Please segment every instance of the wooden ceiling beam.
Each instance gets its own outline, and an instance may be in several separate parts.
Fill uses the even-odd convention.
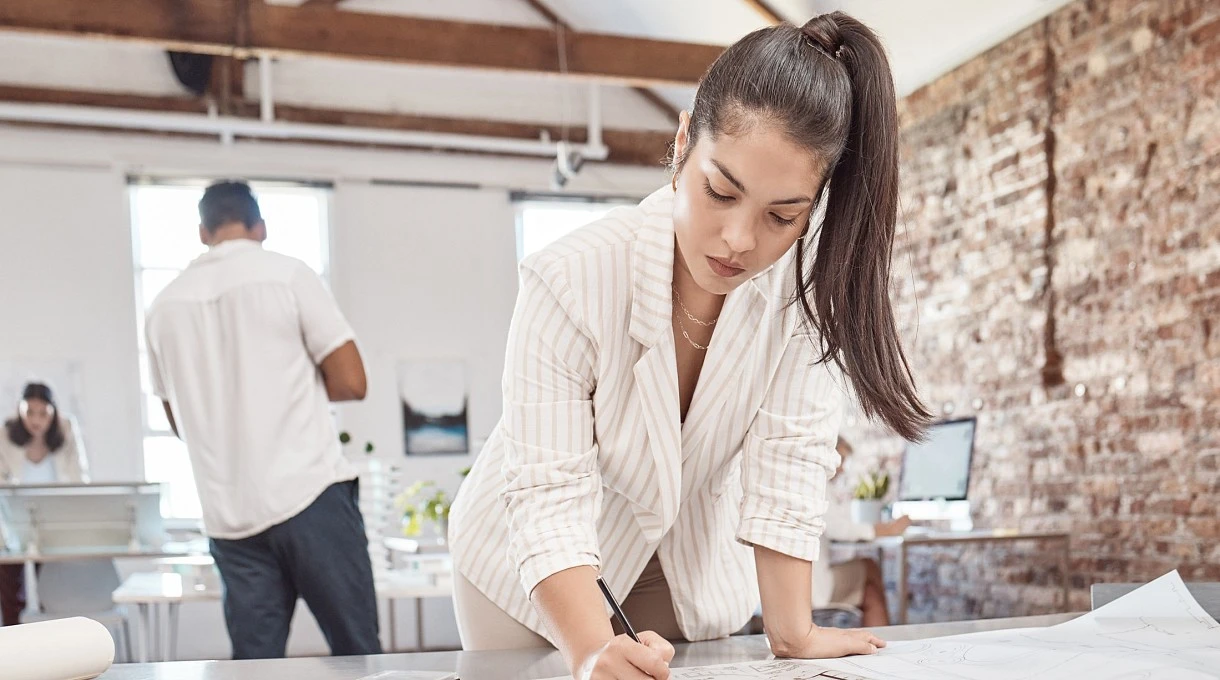
[[[284,54],[565,76],[626,85],[649,86],[689,86],[695,84],[723,48],[716,46],[575,32],[566,34],[567,69],[560,69],[555,30],[471,23],[414,17],[374,15],[314,6],[284,7],[253,0],[5,0],[0,3],[0,29],[143,41],[171,49],[247,57],[260,54]],[[240,26],[246,35],[237,35]]]
[[[782,23],[786,20],[765,0],[744,0],[747,4],[772,25]]]
[[[277,120],[299,123],[473,135],[537,140],[544,132],[554,139],[561,139],[562,131],[559,125],[421,116],[416,115],[322,109],[277,103],[275,110]],[[205,113],[208,108],[206,99],[201,97],[163,97],[8,86],[0,86],[0,101],[68,105],[151,112]],[[605,129],[602,139],[611,151],[607,162],[660,167],[668,151],[672,136],[669,132]],[[254,101],[236,100],[231,103],[232,115],[252,119],[259,118],[259,103]],[[587,141],[587,129],[583,127],[569,127],[568,138],[578,144]]]
[[[118,93],[52,89],[5,85],[0,85],[0,102],[48,104],[181,113],[205,113],[209,110],[207,100],[202,97],[186,96],[154,96]]]
[[[647,88],[635,86],[630,89],[634,91],[659,111],[676,124],[679,119],[679,110],[655,92]],[[572,27],[568,24],[552,10],[541,0],[524,0],[528,5],[547,20],[551,24],[568,32],[572,32]]]
[[[238,0],[197,0],[190,2],[174,2],[167,0],[7,0],[0,4],[0,28],[59,35],[132,40],[156,44],[173,50],[225,54],[231,53],[237,43],[235,33],[238,11]]]

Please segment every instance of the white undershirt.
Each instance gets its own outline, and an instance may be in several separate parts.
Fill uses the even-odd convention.
[[[24,459],[21,473],[19,478],[23,485],[54,484],[58,482],[58,475],[51,455],[47,455],[40,462],[35,463],[26,458]]]

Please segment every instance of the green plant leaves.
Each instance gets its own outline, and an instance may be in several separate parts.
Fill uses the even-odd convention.
[[[862,500],[883,500],[889,492],[891,478],[887,472],[878,470],[862,475],[853,492],[853,497]]]
[[[452,501],[445,490],[437,488],[435,482],[427,480],[421,480],[408,487],[395,499],[394,505],[402,511],[405,522],[403,533],[409,536],[417,535],[424,520],[436,523],[440,523],[448,519]]]

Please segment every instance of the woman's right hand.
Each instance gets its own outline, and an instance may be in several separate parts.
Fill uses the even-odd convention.
[[[650,630],[639,633],[640,643],[636,642],[626,635],[618,635],[601,647],[586,656],[572,676],[578,680],[667,680],[670,676],[669,663],[674,655],[674,648],[668,641]]]

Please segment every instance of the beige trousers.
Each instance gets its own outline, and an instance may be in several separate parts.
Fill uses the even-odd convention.
[[[550,646],[547,640],[513,618],[492,602],[462,575],[456,574],[454,598],[458,628],[464,650],[477,651],[545,647]],[[673,642],[685,641],[677,623],[669,588],[658,557],[654,554],[628,596],[621,604],[625,615],[637,632],[651,630]],[[616,635],[623,632],[612,618],[612,622]]]

